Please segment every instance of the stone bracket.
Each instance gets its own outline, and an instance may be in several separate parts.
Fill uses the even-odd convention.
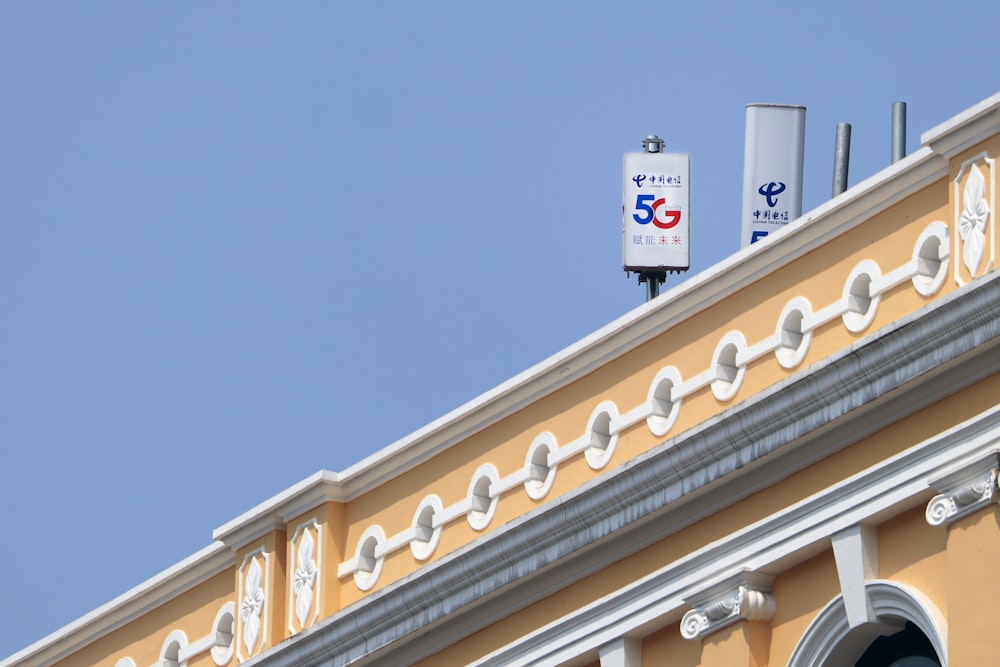
[[[694,608],[683,616],[680,626],[682,636],[687,639],[698,639],[744,619],[769,621],[773,616],[776,604],[770,590],[774,577],[766,574],[743,571],[719,583],[694,592],[686,602]]]
[[[983,508],[996,501],[998,497],[998,469],[1000,469],[1000,454],[993,452],[988,456],[950,472],[942,477],[931,481],[931,486],[941,492],[927,504],[925,516],[928,523],[932,526],[939,526],[946,523],[950,524],[959,519]]]

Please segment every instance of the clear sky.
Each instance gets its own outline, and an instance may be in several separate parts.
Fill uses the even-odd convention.
[[[745,105],[756,101],[806,105],[805,211],[830,198],[835,123],[853,123],[851,185],[889,165],[891,102],[909,102],[909,150],[919,147],[919,135],[998,90],[1000,5],[996,2],[507,2],[382,3],[6,2],[0,5],[0,490],[0,657],[12,654],[211,543],[211,530],[320,469],[342,470],[642,304],[645,291],[621,271],[621,159],[651,132],[666,138],[667,150],[691,154],[693,276],[738,250]]]

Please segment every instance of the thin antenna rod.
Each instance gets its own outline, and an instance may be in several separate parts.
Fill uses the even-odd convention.
[[[906,154],[906,102],[897,101],[892,104],[892,115],[891,162],[894,163],[904,158]]]
[[[842,193],[847,190],[850,154],[851,131],[852,127],[847,123],[838,123],[836,133],[832,194],[834,197]]]
[[[649,271],[640,273],[639,278],[639,282],[646,282],[646,301],[648,302],[656,298],[659,294],[659,287],[665,281],[666,273],[662,272]],[[643,141],[643,148],[645,153],[662,153],[664,143],[662,139],[655,135],[648,135]]]

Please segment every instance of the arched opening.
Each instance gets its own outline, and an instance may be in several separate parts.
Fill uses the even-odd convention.
[[[876,616],[874,621],[850,627],[842,597],[837,595],[813,620],[789,659],[788,667],[943,667],[947,665],[947,624],[943,615],[925,594],[904,584],[887,580],[877,580],[865,584],[866,595]]]

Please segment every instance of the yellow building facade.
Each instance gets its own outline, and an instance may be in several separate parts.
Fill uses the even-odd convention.
[[[994,665],[992,568],[1000,561],[1000,277],[995,219],[996,158],[1000,153],[1000,93],[922,135],[922,148],[775,233],[344,472],[321,471],[216,530],[209,547],[1,663],[0,667],[228,667],[523,665],[756,667]]]

